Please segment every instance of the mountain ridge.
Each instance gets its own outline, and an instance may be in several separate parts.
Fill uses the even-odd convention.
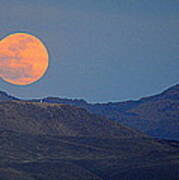
[[[15,130],[20,132],[24,132],[32,134],[42,134],[66,136],[96,136],[105,137],[106,128],[111,130],[106,134],[110,137],[125,136],[129,134],[132,138],[133,136],[140,134],[136,131],[128,128],[120,125],[120,124],[101,116],[90,113],[86,110],[75,106],[60,104],[54,104],[34,102],[16,101],[5,101],[0,103],[0,118],[1,116],[0,125],[0,129]]]
[[[179,83],[173,86],[156,95],[141,98],[138,100],[134,100],[121,102],[117,102],[101,103],[91,104],[82,99],[64,99],[57,97],[48,97],[40,99],[36,99],[28,100],[30,102],[53,103],[62,104],[67,104],[75,106],[86,109],[88,112],[104,116],[108,118],[118,122],[123,125],[139,130],[151,136],[158,138],[163,138],[168,139],[179,140],[179,119],[178,121],[179,113]],[[13,97],[8,95],[7,98],[1,98],[0,94],[0,102],[8,100],[14,100]],[[17,100],[21,99],[15,98]],[[20,101],[25,101],[24,99]]]
[[[98,180],[116,180],[121,179],[125,180],[142,179],[147,179],[154,180],[158,179],[167,180],[169,179],[174,180],[179,178],[178,170],[179,168],[179,153],[178,149],[179,145],[178,141],[173,141],[159,140],[148,136],[142,133],[122,125],[115,121],[107,118],[102,115],[98,115],[84,108],[66,104],[44,102],[40,100],[37,102],[21,100],[3,99],[0,103],[0,179],[13,180],[57,180],[61,179],[68,180],[89,180],[93,179]],[[123,109],[120,113],[129,108],[125,103],[123,103]],[[112,107],[105,106],[105,112]],[[135,109],[135,112],[129,112],[132,114],[140,110]],[[130,108],[134,108],[131,104]],[[113,109],[117,108],[114,105]]]

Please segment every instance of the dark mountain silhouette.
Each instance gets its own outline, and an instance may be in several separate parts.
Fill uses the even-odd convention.
[[[179,85],[175,85],[160,94],[148,97],[142,98],[136,101],[130,101],[120,102],[101,104],[90,104],[83,100],[76,100],[64,99],[52,97],[48,97],[41,100],[41,101],[49,103],[69,104],[84,108],[90,112],[101,115],[105,116],[110,119],[114,120],[121,123],[121,124],[129,126],[129,127],[137,129],[154,137],[160,138],[171,139],[179,140]],[[40,101],[39,99],[35,101]]]
[[[108,119],[104,117],[90,113],[86,110],[75,106],[67,105],[34,102],[18,101],[0,101],[0,179],[11,180],[57,180],[62,179],[66,180],[79,179],[111,180],[126,179],[130,180],[137,179],[148,179],[152,180],[157,179],[179,179],[178,171],[179,165],[179,154],[178,150],[179,144],[177,141],[173,141],[157,140],[149,137],[144,134],[123,126],[114,121]]]

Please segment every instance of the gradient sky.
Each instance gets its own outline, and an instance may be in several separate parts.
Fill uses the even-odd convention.
[[[119,101],[130,99],[137,99],[143,96],[151,95],[162,91],[162,90],[179,82],[179,0],[8,0],[1,0],[0,13],[0,39],[11,33],[18,32],[25,32],[30,33],[42,39],[48,48],[50,55],[50,66],[45,76],[39,81],[31,85],[21,87],[9,84],[0,79],[0,89],[16,96],[25,98],[49,96],[56,96],[72,98],[82,98],[90,102],[96,102]]]

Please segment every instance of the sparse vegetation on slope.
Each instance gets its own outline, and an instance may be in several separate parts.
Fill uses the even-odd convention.
[[[66,180],[89,180],[93,179],[98,180],[113,180],[124,179],[133,180],[134,175],[136,179],[148,179],[152,180],[159,179],[175,179],[179,178],[178,172],[179,164],[178,142],[161,141],[153,139],[139,132],[132,130],[106,118],[89,113],[88,111],[74,106],[34,102],[8,101],[4,101],[0,103],[0,179],[13,180],[57,180],[61,179]]]
[[[56,103],[71,104],[80,107],[84,108],[90,112],[105,116],[110,119],[114,120],[122,124],[139,130],[145,133],[154,137],[159,138],[172,139],[179,140],[179,85],[176,85],[157,95],[143,98],[137,101],[131,101],[111,103],[101,104],[89,104],[82,100],[72,100],[56,98],[51,97],[43,99],[44,102],[52,103]]]
[[[67,105],[54,104],[42,103],[26,102],[16,101],[10,101],[6,102],[0,102],[0,128],[5,129],[34,134],[42,134],[66,136],[79,136],[114,137],[136,137],[141,135],[138,132],[122,126],[119,124],[113,121],[97,115],[89,113],[84,109],[73,106]]]

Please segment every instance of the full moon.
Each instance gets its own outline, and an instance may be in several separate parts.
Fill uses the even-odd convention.
[[[48,67],[49,59],[48,53],[47,49],[43,43],[40,39],[30,34],[24,33],[15,33],[7,36],[4,39],[0,40],[0,76],[3,80],[16,85],[26,85],[31,84],[37,81],[44,76],[45,73]]]

